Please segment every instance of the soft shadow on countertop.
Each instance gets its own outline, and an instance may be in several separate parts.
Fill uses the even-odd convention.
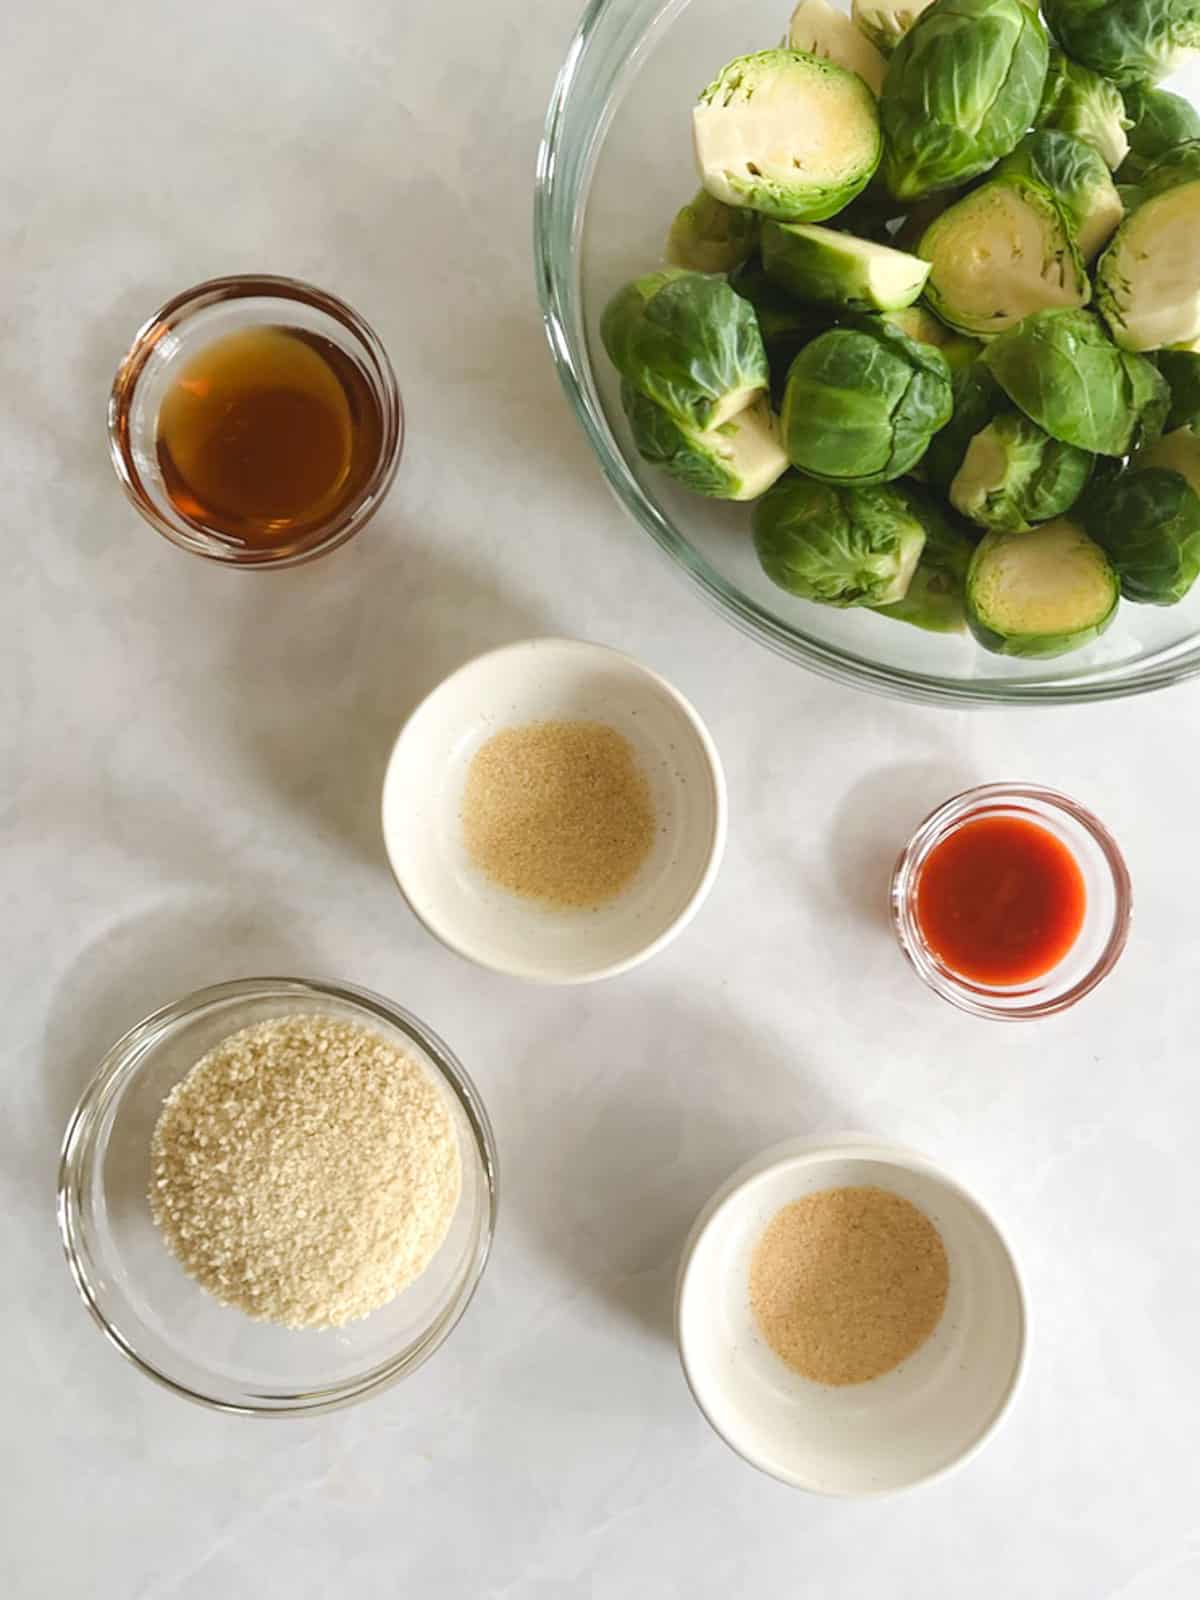
[[[265,903],[260,897],[248,902],[184,883],[147,904],[138,914],[96,932],[61,977],[50,1003],[44,1037],[43,1060],[38,1078],[44,1114],[29,1140],[41,1180],[57,1149],[71,1111],[111,1045],[149,1013],[200,987],[247,975],[306,976],[322,966],[311,944],[311,930],[298,921],[293,910]],[[306,938],[302,947],[291,939],[290,928],[301,928]]]
[[[890,927],[888,889],[896,860],[919,823],[946,799],[982,781],[972,766],[955,758],[881,767],[858,781],[843,797],[834,814],[830,839],[830,859],[837,895],[832,910],[882,927]]]
[[[623,996],[617,982],[601,986],[552,1032],[537,1039],[513,1076],[523,1118],[538,1124],[544,1159],[505,1174],[505,1220],[562,1277],[659,1338],[672,1340],[675,1278],[682,1246],[700,1209],[736,1168],[768,1146],[794,1136],[843,1132],[857,1120],[811,1080],[802,1061],[776,1041],[757,1037],[752,1022],[729,1010],[678,1003],[674,993],[655,988]],[[604,1012],[621,1016],[619,1031],[601,1021]],[[517,1108],[501,1107],[497,1121],[508,1122]]]
[[[382,783],[393,743],[408,715],[445,676],[474,656],[505,644],[554,631],[550,621],[529,603],[509,595],[481,569],[475,572],[444,553],[405,549],[403,539],[383,536],[350,585],[342,574],[327,619],[314,618],[312,602],[265,611],[248,595],[231,647],[229,681],[246,685],[225,728],[239,762],[322,833],[333,833],[355,856],[382,866],[384,856],[379,817]]]

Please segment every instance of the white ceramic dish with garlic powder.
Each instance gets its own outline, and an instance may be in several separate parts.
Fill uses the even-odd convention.
[[[676,1293],[676,1334],[683,1368],[694,1398],[717,1433],[750,1463],[790,1485],[833,1496],[869,1496],[906,1488],[938,1476],[970,1457],[995,1429],[1011,1402],[1023,1368],[1027,1334],[1026,1301],[1014,1258],[996,1223],[972,1196],[925,1157],[899,1146],[856,1135],[832,1142],[798,1139],[770,1149],[734,1174],[699,1214],[683,1251]],[[751,1255],[766,1226],[783,1207],[821,1189],[868,1185],[888,1189],[916,1205],[937,1227],[948,1255],[949,1285],[944,1315],[929,1339],[899,1367],[867,1383],[836,1387],[815,1383],[789,1368],[762,1339],[751,1311],[748,1280]]]
[[[547,638],[519,642],[474,659],[441,683],[414,712],[396,740],[383,788],[382,819],[386,850],[397,882],[417,917],[444,944],[479,965],[528,980],[560,984],[587,982],[626,971],[659,951],[693,918],[716,876],[727,831],[725,783],[717,749],[695,709],[662,678],[616,650],[583,641]],[[613,727],[628,741],[650,788],[656,819],[654,845],[633,880],[612,900],[592,910],[560,909],[519,896],[489,880],[469,858],[463,839],[462,800],[470,764],[482,745],[502,729],[565,720],[597,721]]]

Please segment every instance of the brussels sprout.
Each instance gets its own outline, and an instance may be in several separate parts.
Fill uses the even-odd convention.
[[[637,450],[645,460],[667,471],[692,491],[710,497],[740,501],[756,499],[778,479],[788,466],[766,398],[760,399],[717,427],[702,431],[682,423],[629,385],[622,383],[622,402]]]
[[[882,615],[932,632],[947,633],[961,631],[965,623],[964,595],[965,579],[975,544],[958,522],[945,512],[931,497],[914,488],[905,488],[905,492],[913,512],[926,531],[926,541],[903,600],[874,608]]]
[[[898,199],[913,200],[931,192],[963,184],[1012,149],[1032,123],[1040,102],[1048,59],[1047,37],[1038,16],[1018,0],[935,0],[897,45],[879,105],[886,147],[882,170],[885,183]]]
[[[667,262],[672,266],[704,273],[729,273],[748,258],[757,244],[759,218],[754,212],[725,205],[702,190],[677,213],[669,230],[665,253]]]
[[[1156,362],[1170,389],[1171,403],[1164,427],[1166,433],[1186,427],[1193,428],[1200,422],[1200,351],[1186,348],[1161,350],[1157,355]]]
[[[1140,200],[1118,230],[1096,269],[1096,302],[1117,344],[1128,350],[1144,351],[1195,340],[1200,334],[1200,278],[1195,267],[1200,256],[1200,141],[1175,150],[1149,168],[1140,187]]]
[[[1051,310],[1036,313],[992,341],[980,359],[1018,408],[1053,437],[1095,454],[1120,456],[1159,433],[1170,404],[1166,381],[1150,361],[1117,348],[1107,337],[1099,319],[1091,312]]]
[[[869,310],[892,310],[908,306],[917,299],[929,274],[929,264],[904,252],[814,224],[765,222],[762,237],[762,261],[767,275],[800,299],[818,304]]]
[[[1188,100],[1169,91],[1145,85],[1134,85],[1124,91],[1124,103],[1130,121],[1129,152],[1117,175],[1122,183],[1137,183],[1151,165],[1170,150],[1184,142],[1200,138],[1200,116]]]
[[[634,280],[612,298],[601,317],[601,337],[611,360],[625,381],[687,426],[702,430],[715,429],[748,405],[767,387],[769,376],[764,347],[754,309],[721,278],[670,270]]]
[[[734,59],[701,95],[692,117],[697,164],[705,190],[730,206],[744,206],[781,220],[822,220],[837,213],[864,188],[880,162],[882,143],[875,99],[860,77],[833,64],[799,52],[780,49]]]
[[[982,349],[981,341],[951,329],[931,312],[918,304],[885,313],[884,320],[908,337],[937,348],[947,363],[953,383],[973,365]]]
[[[990,337],[1014,326],[1031,313],[1053,307],[1081,307],[1090,297],[1090,285],[1065,212],[1055,196],[1041,184],[1014,173],[989,179],[951,206],[934,221],[920,241],[917,252],[932,264],[925,297],[940,318],[964,332]]]
[[[921,464],[928,482],[946,495],[960,468],[972,439],[998,415],[1010,409],[1010,402],[982,362],[977,361],[955,381],[952,416],[946,425],[935,435]]]
[[[909,471],[924,453],[932,436],[951,416],[952,396],[949,369],[939,350],[906,337],[879,318],[863,317],[818,336],[801,350],[788,373],[781,418],[781,438],[794,466],[816,478],[838,484],[869,484],[892,480]]]
[[[790,49],[828,60],[859,75],[876,97],[880,93],[887,65],[879,51],[848,16],[827,4],[827,0],[801,0],[792,14],[786,43]]]
[[[1027,136],[1012,153],[999,163],[994,177],[1017,174],[1035,181],[1053,194],[1067,216],[1084,263],[1090,262],[1114,233],[1125,212],[1108,167],[1097,150],[1080,139],[1058,130],[1042,129]]]
[[[841,607],[883,605],[903,600],[925,543],[925,531],[904,492],[890,487],[834,487],[791,473],[778,481],[756,505],[753,520],[755,547],[765,573],[776,585],[801,598]]]
[[[1081,507],[1085,527],[1090,537],[1104,549],[1117,572],[1123,596],[1139,604],[1172,605],[1184,598],[1200,573],[1200,496],[1188,481],[1176,471],[1154,467],[1138,470],[1135,466],[1101,494],[1089,495]]]
[[[1070,520],[1058,519],[1026,532],[988,532],[973,554],[966,581],[967,624],[983,647],[1003,655],[1038,658],[1054,657],[1082,647],[1097,638],[1113,620],[1119,601],[1119,581],[1103,550]]]
[[[1196,0],[1045,0],[1044,8],[1049,29],[1067,55],[1120,86],[1159,80],[1180,65],[1200,43],[1200,3]]]
[[[1024,415],[1014,410],[1000,413],[971,439],[960,467],[950,485],[949,498],[955,509],[982,527],[1006,531],[1026,531],[1034,525],[1061,515],[1073,506],[1086,487],[1094,458],[1080,448],[1052,439]]]
[[[1131,464],[1136,469],[1158,468],[1176,473],[1181,476],[1200,494],[1200,435],[1185,426],[1163,435],[1138,452]]]
[[[852,0],[851,13],[854,24],[885,56],[889,55],[921,14],[933,0]]]
[[[1129,124],[1120,89],[1089,69],[1070,59],[1052,43],[1050,50],[1050,60],[1041,104],[1034,122],[1037,128],[1057,129],[1081,139],[1096,148],[1110,169],[1116,170],[1125,161],[1130,149],[1126,131]]]

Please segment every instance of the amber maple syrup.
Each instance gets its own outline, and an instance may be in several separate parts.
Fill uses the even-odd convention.
[[[200,350],[171,383],[157,415],[157,455],[166,490],[181,516],[244,548],[260,550],[304,543],[305,536],[325,529],[357,499],[379,459],[384,422],[375,393],[355,361],[330,340],[309,331],[281,326],[255,326],[228,334]]]

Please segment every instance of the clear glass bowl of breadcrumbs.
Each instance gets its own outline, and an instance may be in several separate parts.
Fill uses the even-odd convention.
[[[107,1339],[141,1371],[175,1393],[222,1411],[256,1415],[312,1414],[356,1402],[411,1373],[436,1350],[462,1316],[484,1271],[493,1235],[497,1205],[495,1144],[486,1112],[467,1074],[439,1038],[404,1009],[366,991],[338,985],[288,979],[250,979],[202,990],[145,1018],[109,1051],[71,1119],[65,1137],[59,1177],[58,1219],[68,1263],[86,1307]],[[219,1302],[190,1278],[166,1247],[148,1203],[152,1136],[165,1099],[201,1057],[228,1036],[257,1023],[297,1016],[330,1016],[371,1030],[399,1048],[439,1086],[458,1140],[462,1178],[459,1199],[444,1239],[423,1273],[388,1303],[359,1320],[328,1329],[292,1329],[252,1318]]]

